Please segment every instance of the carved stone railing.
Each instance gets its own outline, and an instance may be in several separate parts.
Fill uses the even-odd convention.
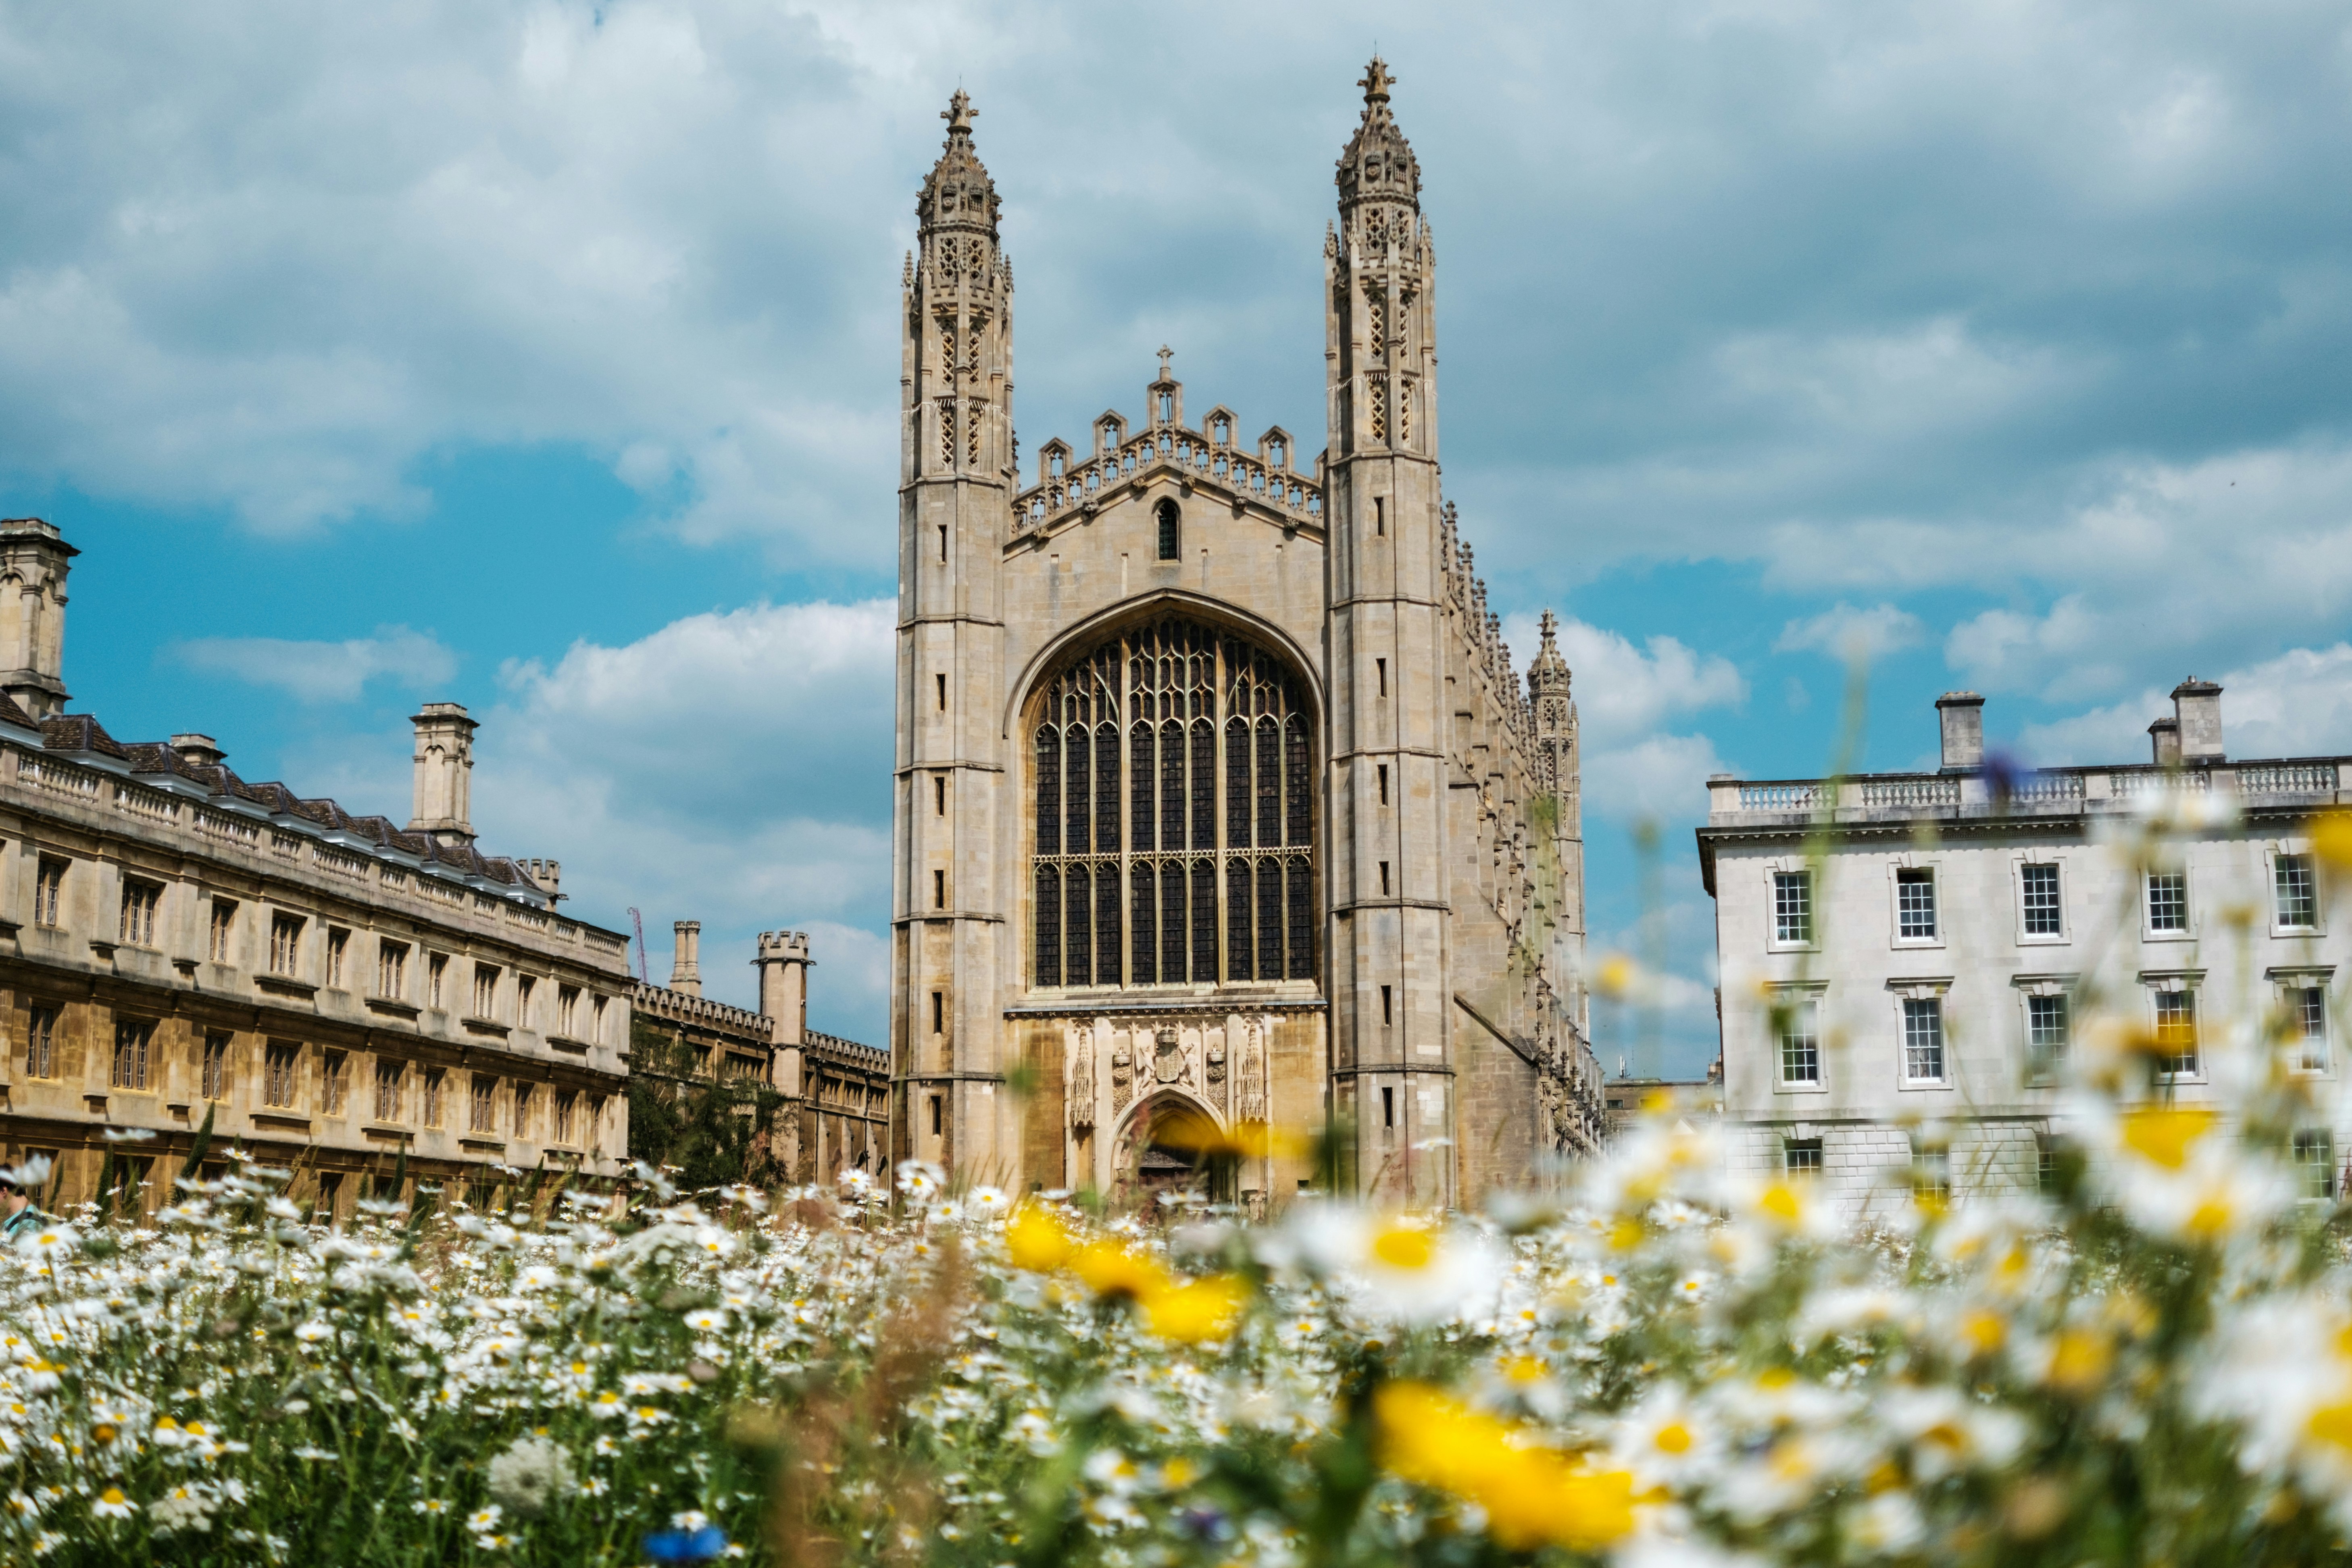
[[[1016,495],[1013,508],[1014,531],[1042,527],[1084,508],[1087,501],[1160,462],[1204,476],[1256,501],[1305,521],[1321,520],[1322,494],[1313,481],[1287,468],[1291,453],[1286,449],[1281,466],[1172,425],[1151,427],[1120,444],[1116,449],[1092,458],[1061,459],[1062,472],[1045,472],[1038,483]]]
[[[1865,780],[1861,783],[1862,802],[1864,806],[1937,806],[1959,805],[1961,798],[1960,781],[1956,777]]]
[[[2296,763],[2240,766],[2237,773],[2241,793],[2249,795],[2333,793],[2338,786],[2338,768],[2333,762],[2324,763]]]

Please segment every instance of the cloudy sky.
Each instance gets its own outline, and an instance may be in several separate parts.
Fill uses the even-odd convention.
[[[712,992],[748,1002],[751,932],[786,924],[816,933],[820,1026],[882,1038],[898,279],[948,93],[971,90],[1019,280],[1017,416],[1029,450],[1110,404],[1135,410],[1163,341],[1197,399],[1307,433],[1320,419],[1320,238],[1371,47],[1391,61],[1438,242],[1446,480],[1522,659],[1541,607],[1559,609],[1585,727],[1595,941],[1629,946],[1643,906],[1633,824],[1662,828],[1654,880],[1675,978],[1659,1059],[1640,1060],[1634,1019],[1596,1019],[1603,1059],[1693,1072],[1713,1054],[1711,917],[1689,847],[1708,772],[1809,775],[1833,745],[1848,652],[1869,648],[1867,765],[1931,761],[1937,691],[1984,690],[1990,732],[2042,762],[2137,759],[2168,689],[2189,672],[2221,679],[2233,754],[2352,749],[2352,20],[2340,4],[1922,4],[1638,0],[1564,6],[686,4],[76,6],[0,0],[0,513],[49,516],[80,546],[66,660],[76,700],[127,739],[208,730],[243,773],[404,816],[413,704],[454,698],[483,718],[475,811],[491,850],[561,858],[577,913],[616,926],[640,907],[664,973],[672,919],[700,917]]]

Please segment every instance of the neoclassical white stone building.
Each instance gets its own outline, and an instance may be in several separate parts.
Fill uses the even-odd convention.
[[[2057,1067],[2074,1043],[2078,1000],[2095,992],[2105,1011],[2178,1041],[2162,1078],[2180,1102],[2201,1103],[2213,1093],[2197,1026],[2221,1009],[2274,1009],[2303,1037],[2298,1058],[2328,1110],[2295,1137],[2314,1192],[2333,1191],[2347,1129],[2341,1121],[2336,976],[2352,973],[2352,931],[2327,918],[2305,827],[2314,810],[2352,800],[2352,757],[2230,760],[2223,750],[2220,686],[2190,679],[2174,690],[2175,712],[2154,722],[2148,763],[2053,768],[2011,780],[1983,756],[1982,698],[1961,691],[1939,699],[1942,768],[1933,773],[1748,782],[1716,776],[1698,846],[1705,885],[1716,900],[1727,1118],[1738,1163],[1754,1171],[1818,1172],[1857,1208],[1916,1164],[1964,1189],[2032,1188],[2064,1124]],[[2183,844],[2178,861],[2138,870],[2100,839],[2153,792],[2232,796],[2238,823]]]
[[[1576,724],[1568,670],[1549,641],[1523,689],[1439,484],[1434,254],[1415,158],[1390,112],[1390,76],[1371,63],[1360,123],[1338,165],[1339,221],[1325,237],[1328,400],[1324,451],[1310,455],[1279,425],[1252,437],[1232,406],[1191,407],[1163,353],[1138,416],[1107,409],[1080,442],[1046,441],[1024,476],[1013,428],[1013,273],[998,242],[999,195],[975,152],[968,100],[954,96],[945,149],[919,198],[919,244],[905,266],[892,1032],[895,1150],[1020,1186],[1128,1188],[1180,1176],[1202,1133],[1244,1122],[1352,1126],[1339,1180],[1415,1201],[1455,1203],[1590,1142],[1599,1129],[1598,1072],[1585,1040]],[[1259,1206],[1311,1179],[1300,1156],[1250,1161],[1238,1193]]]

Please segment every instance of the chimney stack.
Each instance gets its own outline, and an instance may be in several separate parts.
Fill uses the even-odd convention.
[[[170,748],[183,762],[194,766],[219,766],[225,759],[226,753],[212,737],[202,733],[189,732],[171,736],[168,743]]]
[[[0,576],[14,576],[17,584],[13,592],[0,592],[0,689],[37,721],[60,714],[69,698],[60,674],[68,563],[80,552],[63,540],[58,528],[41,519],[0,519]]]
[[[1984,752],[1983,734],[1983,697],[1972,691],[1955,691],[1943,694],[1936,701],[1939,721],[1942,771],[1949,772],[1973,770],[1982,766]]]
[[[563,898],[560,891],[560,862],[551,859],[528,858],[518,862],[539,888],[548,895],[551,904]]]
[[[674,925],[675,937],[673,972],[669,984],[669,989],[698,997],[702,994],[698,965],[699,922],[696,921],[677,921]]]
[[[2190,676],[2173,689],[2179,761],[2189,764],[2220,763],[2224,757],[2220,685]]]
[[[2176,767],[2180,764],[2182,751],[2179,721],[2176,718],[2160,718],[2150,724],[2148,731],[2152,744],[2152,760],[2158,767]]]
[[[412,718],[415,738],[413,807],[409,831],[425,833],[443,845],[471,845],[475,837],[470,823],[471,740],[478,724],[456,703],[426,703]]]

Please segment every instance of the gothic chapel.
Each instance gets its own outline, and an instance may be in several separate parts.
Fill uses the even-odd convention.
[[[1164,351],[1139,417],[1106,410],[1081,442],[1046,441],[1024,485],[1013,426],[1013,272],[998,244],[999,195],[975,152],[969,99],[952,98],[945,149],[918,198],[919,244],[905,268],[891,1029],[894,1152],[1017,1190],[1090,1188],[1132,1200],[1186,1178],[1203,1138],[1250,1125],[1345,1129],[1338,1182],[1390,1202],[1463,1205],[1592,1145],[1601,1122],[1599,1073],[1587,1037],[1577,717],[1550,621],[1523,688],[1439,483],[1433,243],[1421,210],[1419,165],[1390,111],[1391,76],[1370,62],[1360,123],[1338,163],[1339,224],[1326,235],[1327,447],[1309,460],[1279,426],[1248,440],[1233,408],[1189,409]],[[1278,1140],[1244,1162],[1231,1197],[1262,1215],[1318,1177]]]

